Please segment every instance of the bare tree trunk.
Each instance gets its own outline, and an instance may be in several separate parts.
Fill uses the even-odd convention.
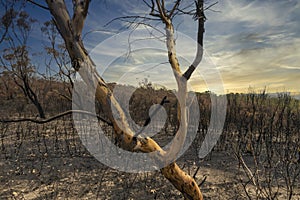
[[[193,63],[183,75],[176,55],[176,48],[174,34],[174,29],[171,18],[172,18],[172,12],[168,15],[165,10],[163,6],[163,0],[161,5],[160,0],[156,0],[156,4],[158,8],[159,15],[165,25],[167,39],[166,44],[168,50],[168,54],[169,62],[173,70],[174,75],[177,83],[178,89],[178,99],[179,105],[177,115],[178,113],[178,120],[180,123],[178,132],[175,136],[174,141],[175,142],[179,143],[174,146],[182,146],[185,140],[187,132],[187,126],[188,122],[187,115],[187,107],[186,103],[187,95],[187,82],[191,75],[202,59],[202,46],[204,27],[204,18],[199,19],[198,37],[197,54]],[[180,171],[174,172],[173,169],[179,167],[174,163],[166,167],[161,170],[165,177],[169,179],[177,189],[181,191],[186,199],[203,199],[202,194],[198,186],[193,179],[193,178],[186,174],[180,174]],[[201,13],[197,13],[197,17],[204,17],[203,12]],[[203,9],[203,1],[198,0],[198,4],[200,2],[201,9]],[[170,153],[179,153],[175,150],[171,150]],[[179,1],[178,0],[173,9],[175,9]],[[175,155],[167,155],[167,157],[172,157]],[[179,176],[182,179],[178,179]]]
[[[25,86],[25,90],[28,92],[26,92],[28,97],[35,106],[38,111],[39,115],[39,117],[45,119],[45,115],[44,110],[38,99],[38,98],[34,91],[26,84]]]
[[[74,14],[71,20],[63,0],[46,0],[51,13],[55,20],[56,25],[66,44],[67,49],[73,64],[74,69],[79,72],[85,83],[96,90],[96,98],[101,104],[105,113],[113,124],[114,132],[115,135],[118,139],[120,147],[130,151],[138,151],[146,152],[159,151],[155,159],[159,160],[167,154],[155,141],[150,138],[135,138],[133,133],[128,124],[125,114],[102,78],[96,71],[95,66],[85,49],[81,40],[81,33],[88,10],[90,0],[80,1],[78,0],[74,1]],[[172,163],[161,170],[161,171],[164,176],[183,194],[186,199],[203,199],[202,195],[199,188],[194,179],[181,170],[176,163]],[[181,105],[185,105],[186,89],[186,79],[183,78],[177,69],[179,65],[175,64],[172,64],[179,88],[181,92],[182,96],[179,98]],[[186,110],[185,106],[181,106],[181,112],[184,113],[181,117],[184,122],[179,130],[186,133]],[[111,107],[112,105],[117,112],[118,119],[114,119]],[[177,57],[169,56],[171,63],[177,63]],[[175,154],[177,153],[169,150],[168,154]],[[97,85],[94,84],[92,80],[96,80]],[[184,139],[178,142],[184,143]],[[123,127],[118,127],[120,123]],[[184,134],[179,137],[184,137]]]

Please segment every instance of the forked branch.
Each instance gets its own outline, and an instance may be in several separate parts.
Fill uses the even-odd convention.
[[[198,2],[195,2],[196,6],[196,13],[194,14],[194,18],[198,20],[198,24],[197,41],[197,50],[195,58],[193,62],[189,67],[184,73],[183,76],[188,80],[189,80],[192,74],[197,67],[200,63],[202,59],[203,55],[203,41],[204,31],[205,33],[204,25],[206,18],[204,14],[203,0],[198,0]]]

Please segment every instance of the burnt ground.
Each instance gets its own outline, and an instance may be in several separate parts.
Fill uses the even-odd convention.
[[[102,164],[92,157],[82,144],[77,134],[72,128],[70,122],[60,121],[44,125],[39,125],[28,123],[24,123],[7,125],[1,124],[1,148],[0,171],[0,199],[117,199],[183,199],[182,195],[161,175],[159,171],[140,173],[131,173],[121,172],[110,168]],[[189,149],[176,163],[192,176],[196,173],[195,178],[198,183],[205,180],[201,187],[205,199],[248,199],[245,192],[242,184],[247,178],[242,168],[230,150],[215,150],[203,160],[199,160],[197,156],[198,145],[193,143]],[[283,185],[279,187],[277,199],[286,199],[286,191]],[[255,199],[255,190],[252,183],[248,183],[247,188],[248,194],[251,195],[251,199]],[[155,137],[159,143],[164,144],[167,137],[172,139],[172,135],[159,135]],[[300,191],[299,186],[292,199],[300,199]],[[251,156],[244,155],[244,158],[251,168]],[[195,172],[199,166],[198,173]]]

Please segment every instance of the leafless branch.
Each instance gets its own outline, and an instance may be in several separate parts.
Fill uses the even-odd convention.
[[[43,9],[48,10],[49,10],[49,8],[40,4],[35,2],[36,1],[30,0],[26,0],[29,2]]]
[[[215,2],[209,5],[208,7],[204,8],[204,10],[211,10],[212,7],[219,3],[218,1],[216,2]]]
[[[241,165],[242,163],[242,166],[246,174],[249,179],[253,184],[253,185],[257,187],[258,186],[254,175],[245,162],[243,158],[240,154],[239,152],[235,151],[234,152],[235,156],[239,162]]]
[[[161,17],[157,14],[155,14],[155,12],[158,13],[158,10],[155,9],[155,5],[153,0],[151,0],[151,5],[145,0],[142,1],[146,4],[144,5],[147,5],[151,10],[149,15],[157,17]]]
[[[203,56],[203,39],[205,30],[204,28],[204,24],[206,20],[206,18],[204,14],[203,1],[204,0],[198,0],[198,2],[195,2],[196,6],[196,12],[194,16],[194,18],[198,20],[197,46],[197,50],[195,58],[193,62],[189,68],[187,69],[183,75],[188,81],[194,71],[201,61]]]
[[[104,25],[104,27],[106,27],[115,21],[119,20],[122,21],[126,19],[132,19],[134,20],[129,22],[132,22],[139,23],[135,21],[139,19],[141,19],[142,21],[149,20],[155,20],[157,21],[161,19],[154,18],[143,16],[126,16],[124,17],[118,17],[111,20]]]
[[[81,110],[70,110],[63,112],[51,117],[47,119],[43,119],[29,118],[11,119],[0,119],[0,122],[4,123],[8,123],[25,122],[31,122],[39,124],[44,124],[49,122],[60,118],[67,115],[75,113],[79,114],[83,114],[91,116],[97,117],[97,119],[103,122],[104,122],[110,126],[112,126],[112,123],[108,121],[102,117],[93,113],[87,111]]]
[[[156,0],[156,5],[157,5],[160,17],[163,21],[165,24],[167,22],[167,18],[161,4],[160,5],[160,1],[158,0]]]
[[[165,64],[170,63],[168,61],[166,62],[160,63],[155,65],[152,67],[151,67],[146,70],[140,71],[133,74],[138,74],[146,72],[155,68],[163,64]]]
[[[181,1],[182,0],[177,0],[175,4],[170,12],[168,17],[171,18],[172,18],[175,11],[179,6],[179,5]]]
[[[99,32],[109,34],[116,34],[119,32],[115,31],[108,30],[102,29],[104,30],[98,29],[96,30],[91,30],[86,32],[82,37],[83,41],[84,39],[87,35],[88,35],[92,33]]]
[[[197,185],[200,187],[203,185],[207,178],[207,176],[203,177],[205,178]]]

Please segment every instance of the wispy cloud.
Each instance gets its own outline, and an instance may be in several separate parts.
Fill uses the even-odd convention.
[[[300,13],[296,11],[299,10],[299,1],[247,1],[234,0],[230,1],[221,1],[218,8],[222,13],[208,13],[208,19],[205,46],[211,54],[212,58],[218,66],[223,77],[225,88],[232,91],[246,91],[249,86],[260,88],[267,86],[269,90],[276,91],[282,89],[293,91],[299,91],[299,80],[297,77],[300,73],[299,67],[300,59],[299,55],[300,47],[300,40],[299,36],[300,32],[299,25]]]

